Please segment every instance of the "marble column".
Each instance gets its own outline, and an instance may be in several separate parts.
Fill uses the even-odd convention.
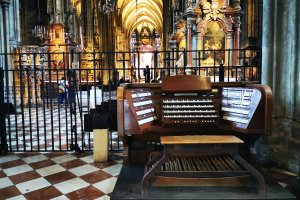
[[[259,148],[260,158],[265,157],[265,161],[272,156],[273,162],[277,162],[277,165],[281,166],[298,173],[300,169],[300,157],[297,156],[300,149],[300,97],[299,93],[300,87],[300,80],[299,76],[300,68],[299,62],[300,54],[299,48],[300,48],[299,40],[300,36],[299,25],[299,18],[300,3],[296,0],[279,0],[275,1],[271,0],[264,0],[263,3],[262,57],[262,83],[270,85],[273,92],[273,119],[271,136],[265,138],[263,143],[267,143],[271,149],[267,154],[272,155],[268,157],[262,150],[264,148]],[[284,152],[275,148],[280,145],[283,146]],[[281,152],[280,156],[277,152]]]
[[[187,39],[186,43],[187,57],[187,66],[190,67],[192,66],[193,61],[192,52],[191,52],[193,49],[192,42],[192,38],[193,26],[195,19],[193,18],[188,17],[186,21],[187,21],[187,26],[186,24],[187,32]]]

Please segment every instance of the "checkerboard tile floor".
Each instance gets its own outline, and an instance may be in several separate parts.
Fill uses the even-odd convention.
[[[29,108],[24,108],[23,114],[11,115],[6,120],[6,126],[8,146],[10,151],[66,151],[70,150],[70,145],[72,142],[72,136],[74,142],[74,135],[71,131],[71,127],[75,126],[78,136],[77,135],[78,146],[86,150],[93,150],[93,132],[86,132],[83,130],[84,114],[80,115],[80,111],[76,111],[76,119],[74,114],[71,114],[70,109],[65,107],[61,108],[55,105],[48,109],[41,106]],[[112,132],[110,135],[110,144],[109,146],[110,150],[122,150],[122,142],[118,138],[117,132]]]
[[[9,153],[8,155],[0,156],[0,200],[5,199],[11,199],[19,200],[26,199],[30,200],[47,199],[94,199],[105,200],[109,199],[116,182],[122,166],[122,160],[121,153],[112,153],[109,157],[109,161],[104,163],[94,163],[92,151],[79,154],[64,152],[41,153],[31,152],[26,153]]]

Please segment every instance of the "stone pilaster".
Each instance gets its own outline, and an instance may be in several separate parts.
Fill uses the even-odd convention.
[[[231,33],[227,33],[226,36],[225,45],[225,49],[233,49],[232,35]],[[225,52],[225,60],[224,62],[226,66],[228,64],[230,67],[232,64],[233,57],[233,53],[231,50],[230,52],[226,51]]]
[[[234,47],[235,49],[239,49],[240,47],[240,24],[241,24],[240,20],[240,16],[236,16],[235,18],[234,16],[234,28],[235,36],[234,40],[235,38]],[[238,59],[239,55],[239,51],[234,51],[234,65],[239,65],[239,57]]]
[[[8,11],[10,3],[10,0],[2,0],[0,3],[1,3],[3,18],[2,16],[3,22],[3,30],[4,46],[4,53],[9,53],[9,20]]]
[[[93,46],[93,24],[92,26],[93,22],[93,8],[92,6],[93,4],[91,0],[86,0],[85,3],[86,3],[85,7],[86,11],[85,10],[86,14],[86,19],[85,23],[87,24],[86,29],[86,47]]]
[[[298,0],[292,0],[288,1],[282,0],[275,1],[271,0],[263,0],[263,25],[262,48],[262,83],[270,85],[273,92],[273,114],[272,135],[264,138],[257,144],[258,157],[265,157],[265,160],[260,160],[267,162],[271,160],[280,166],[298,173],[300,168],[300,158],[299,154],[300,146],[300,130],[299,115],[300,101],[299,92],[300,88],[299,71],[299,50],[300,46],[299,41],[300,34],[298,21],[299,19],[299,10],[300,6]]]
[[[187,66],[192,66],[193,59],[192,58],[192,52],[190,52],[193,48],[192,44],[192,40],[193,26],[195,19],[193,18],[188,17],[187,20],[187,37],[186,50],[188,51],[187,54]]]
[[[195,12],[193,11],[192,4],[190,4],[186,11],[184,15],[184,17],[186,20],[186,41],[187,59],[187,67],[191,67],[193,64],[193,52],[192,54],[193,46],[193,26],[196,21],[197,16]],[[186,73],[189,74],[191,73],[191,70],[189,69],[188,68]]]
[[[4,41],[4,30],[3,32],[4,28],[3,17],[2,9],[0,6],[0,41]],[[2,67],[3,69],[4,64],[4,60],[3,56],[0,56],[0,68]],[[4,51],[4,42],[0,42],[0,53],[3,53]]]

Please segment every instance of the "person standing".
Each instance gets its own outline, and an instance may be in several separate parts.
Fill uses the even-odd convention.
[[[64,100],[65,102],[65,104],[68,105],[68,87],[69,89],[68,81],[64,78],[66,77],[62,77],[58,84],[59,101],[59,104],[62,108],[63,106]]]

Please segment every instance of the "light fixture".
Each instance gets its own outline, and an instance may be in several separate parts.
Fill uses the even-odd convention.
[[[40,9],[40,0],[37,1],[38,9],[38,25],[36,25],[32,31],[32,35],[37,38],[38,38],[42,41],[44,39],[49,37],[49,33],[48,30],[46,30],[45,26],[41,26],[40,23],[41,25]]]
[[[117,4],[115,0],[105,0],[105,3],[103,4],[102,5],[100,0],[99,3],[98,7],[104,14],[108,14],[110,13],[118,10]]]
[[[42,40],[49,37],[49,33],[44,26],[37,25],[37,27],[36,25],[32,31],[32,35],[35,37],[40,39],[41,40]]]

